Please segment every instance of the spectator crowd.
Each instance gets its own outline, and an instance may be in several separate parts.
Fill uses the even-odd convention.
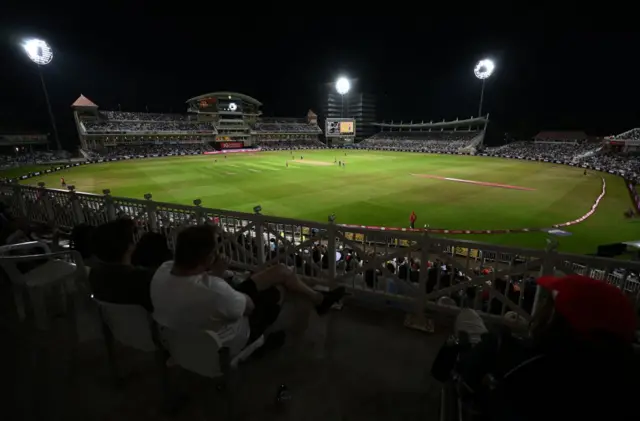
[[[367,149],[398,150],[405,150],[417,152],[436,153],[453,153],[457,152],[461,149],[469,146],[471,142],[480,132],[458,131],[435,131],[433,132],[381,132],[363,141],[357,145],[358,148]]]
[[[82,121],[87,133],[120,133],[125,132],[129,133],[144,132],[190,132],[207,131],[212,132],[216,130],[212,123],[178,120],[173,121],[169,120],[143,120],[133,121],[129,120],[125,121],[113,120],[86,120]]]
[[[503,146],[495,148],[487,148],[483,151],[488,154],[505,157],[530,159],[565,160],[570,161],[588,152],[598,150],[601,145],[588,142],[579,143],[569,142],[514,142]]]
[[[322,132],[320,128],[317,124],[311,124],[307,122],[296,122],[272,120],[270,121],[263,121],[255,123],[254,130],[259,133],[308,133],[321,134]]]
[[[327,148],[325,144],[321,142],[316,138],[293,138],[285,140],[273,140],[259,139],[253,144],[265,151],[288,150],[313,149],[322,149]]]
[[[580,143],[545,142],[541,143],[529,142],[516,142],[494,148],[487,148],[482,151],[488,155],[501,157],[569,162],[578,165],[584,165],[618,173],[629,179],[638,179],[640,175],[640,157],[632,155],[608,151],[599,143],[586,142]]]
[[[0,168],[6,169],[7,168],[17,167],[22,165],[39,164],[45,164],[51,162],[67,160],[71,158],[71,154],[66,151],[42,151],[24,152],[20,151],[16,153],[8,153],[5,155],[0,155]]]
[[[126,132],[130,133],[143,132],[163,132],[216,131],[216,123],[200,122],[191,119],[188,115],[127,112],[117,111],[100,111],[97,119],[83,119],[82,123],[87,133],[107,133]],[[271,120],[259,121],[254,124],[252,128],[256,133],[299,133],[322,134],[321,128],[316,124],[311,124],[306,121],[295,121],[271,119]],[[233,125],[233,120],[224,120],[225,126]],[[237,126],[244,126],[244,121],[238,121]]]
[[[203,153],[214,149],[207,144],[203,143],[201,144],[171,144],[137,145],[120,145],[96,150],[84,151],[93,159],[106,159],[119,157],[132,156],[161,155],[195,155]]]

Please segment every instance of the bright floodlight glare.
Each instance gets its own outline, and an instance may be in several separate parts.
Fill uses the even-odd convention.
[[[477,78],[483,80],[489,78],[492,74],[495,68],[495,65],[493,61],[489,59],[483,59],[478,62],[474,69],[474,73]]]
[[[53,56],[53,52],[51,48],[46,41],[39,39],[31,39],[25,41],[22,45],[29,58],[35,63],[39,65],[45,65],[49,64],[52,60]]]
[[[343,95],[349,92],[350,88],[350,83],[348,79],[344,77],[341,77],[337,80],[336,85],[336,91],[341,95]]]

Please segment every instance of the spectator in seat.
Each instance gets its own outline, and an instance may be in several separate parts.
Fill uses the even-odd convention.
[[[83,223],[75,226],[71,232],[70,245],[71,248],[79,252],[85,264],[86,265],[92,261],[93,255],[92,244],[93,234],[95,230],[95,227],[91,225]]]
[[[490,334],[483,335],[480,343],[461,359],[459,370],[464,381],[487,405],[486,412],[494,420],[589,419],[605,419],[618,420],[637,419],[636,399],[640,392],[637,357],[634,356],[632,344],[637,323],[631,302],[618,288],[604,282],[577,275],[563,277],[541,277],[536,283],[547,291],[530,326],[530,340],[521,341],[506,333],[497,338]],[[482,322],[472,309],[465,309],[464,317],[474,326]]]
[[[133,253],[131,260],[133,265],[141,267],[155,270],[165,262],[172,260],[172,254],[167,245],[167,239],[165,235],[153,232],[147,232],[139,240]]]
[[[153,312],[149,289],[154,270],[135,267],[131,264],[131,257],[135,249],[134,236],[135,226],[133,221],[129,219],[120,219],[102,225],[96,228],[92,240],[92,250],[99,261],[92,268],[89,274],[89,281],[94,297],[101,301],[118,304],[135,304],[140,305],[148,311]]]
[[[294,272],[282,265],[271,267],[261,272],[253,274],[245,281],[234,287],[221,278],[226,268],[226,260],[216,251],[214,233],[212,226],[189,226],[178,234],[174,260],[163,264],[156,273],[151,284],[151,297],[156,311],[154,316],[161,324],[178,329],[207,329],[216,331],[230,349],[232,355],[236,355],[248,344],[259,338],[278,317],[285,290],[303,296],[314,304],[318,314],[325,314],[335,302],[339,301],[344,294],[344,287],[325,293],[317,292],[299,280]],[[279,343],[284,337],[281,331],[266,337],[269,344],[274,336]]]

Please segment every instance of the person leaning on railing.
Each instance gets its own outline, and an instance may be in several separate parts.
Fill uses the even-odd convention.
[[[487,333],[480,317],[472,309],[463,309],[456,322],[456,329],[463,332],[473,346],[462,355],[453,355],[451,346],[442,349],[431,372],[439,379],[454,365],[464,391],[478,410],[491,420],[526,420],[559,419],[568,420],[605,419],[616,420],[637,419],[638,415],[634,400],[640,393],[638,361],[633,352],[633,343],[637,320],[630,302],[619,289],[609,284],[578,275],[563,277],[541,277],[536,283],[544,289],[539,307],[531,323],[528,338],[519,339],[504,331],[499,334]]]

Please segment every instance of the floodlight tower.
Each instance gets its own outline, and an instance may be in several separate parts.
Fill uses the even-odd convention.
[[[474,73],[476,77],[482,81],[481,93],[479,105],[478,117],[482,116],[482,110],[485,82],[492,74],[495,68],[495,65],[493,61],[489,59],[484,59],[479,61],[476,65],[474,69]]]
[[[341,106],[341,117],[344,118],[344,95],[348,93],[349,92],[351,87],[350,85],[350,81],[345,77],[340,77],[336,82],[336,90],[341,96],[342,103]]]
[[[51,125],[53,130],[54,138],[58,150],[61,150],[61,146],[55,121],[50,102],[48,93],[42,71],[42,66],[46,66],[52,61],[53,55],[52,49],[46,41],[39,39],[30,39],[24,41],[22,45],[23,48],[30,60],[37,65],[38,71],[48,110]]]

